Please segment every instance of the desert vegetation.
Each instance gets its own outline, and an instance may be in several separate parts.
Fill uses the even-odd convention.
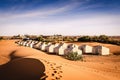
[[[83,59],[82,55],[78,55],[78,53],[76,52],[71,52],[65,55],[65,57],[66,59],[75,61],[79,60],[83,61]]]
[[[25,39],[29,40],[27,39],[33,40],[45,42],[64,42],[62,41],[67,42],[78,42],[76,41],[81,42],[96,42],[105,43],[109,44],[120,45],[120,36],[109,36],[105,35],[95,36],[64,36],[59,34],[49,35],[38,35],[40,36],[36,35],[23,35],[17,34],[19,35],[9,36],[2,36],[1,35],[0,40],[3,39],[23,39],[21,40]]]
[[[120,45],[120,40],[116,40],[109,37],[110,36],[103,35],[99,35],[101,36],[91,36],[93,37],[89,36],[83,36],[79,38],[78,37],[78,41],[85,42],[94,42],[107,43],[111,44]]]

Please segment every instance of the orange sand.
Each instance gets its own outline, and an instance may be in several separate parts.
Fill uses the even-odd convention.
[[[12,58],[10,56],[13,51],[14,53],[13,55],[17,57],[27,58],[31,58],[39,60],[44,63],[45,67],[45,72],[48,77],[47,76],[46,80],[79,80],[120,80],[120,56],[110,55],[111,56],[106,56],[88,55],[84,55],[84,61],[71,61],[63,58],[63,57],[55,55],[48,54],[39,50],[37,50],[32,48],[21,46],[19,46],[13,42],[15,42],[15,40],[4,40],[0,41],[0,65],[2,65],[8,63],[11,59]],[[28,67],[30,67],[29,65]]]

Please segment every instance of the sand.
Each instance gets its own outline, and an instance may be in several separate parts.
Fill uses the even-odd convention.
[[[9,63],[11,63],[12,67],[13,68],[9,70],[9,65],[8,68],[8,73],[4,72],[4,74],[1,73],[2,68],[0,68],[0,73],[1,77],[3,75],[0,80],[5,80],[4,77],[10,77],[16,75],[16,74],[12,75],[8,75],[10,74],[10,71],[16,71],[18,72],[17,76],[28,77],[32,76],[32,78],[28,80],[40,80],[38,76],[40,75],[40,70],[43,70],[46,75],[49,76],[45,79],[48,80],[120,80],[120,56],[118,55],[103,56],[91,55],[83,55],[84,59],[83,61],[71,61],[66,59],[61,56],[59,56],[51,54],[46,53],[39,50],[27,47],[17,45],[16,43],[15,45],[15,40],[3,40],[1,41],[0,42],[0,67]],[[41,61],[43,63],[45,67],[45,72],[44,69],[38,64],[40,64]],[[34,64],[28,64],[28,62]],[[12,65],[14,63],[17,65]],[[20,73],[24,72],[21,75]],[[18,67],[21,66],[23,67]],[[26,79],[21,79],[24,80]],[[120,49],[119,47],[118,49]],[[19,63],[20,61],[20,65]],[[19,80],[18,78],[17,80]],[[18,65],[20,66],[17,66]]]

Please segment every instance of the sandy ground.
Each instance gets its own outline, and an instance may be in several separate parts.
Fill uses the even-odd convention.
[[[13,63],[18,60],[15,59],[19,59],[17,57],[23,58],[26,59],[35,59],[41,61],[45,66],[45,73],[48,77],[47,76],[46,80],[120,80],[120,56],[118,55],[103,56],[91,55],[83,55],[84,59],[83,61],[71,61],[63,58],[63,57],[51,54],[48,54],[39,50],[37,50],[32,48],[21,46],[19,46],[13,42],[15,42],[15,40],[4,40],[0,41],[0,64],[1,66],[6,64],[10,62],[11,62],[12,58],[10,55],[13,55],[17,58],[12,59],[15,61]],[[13,69],[15,69],[19,68],[21,70],[22,67],[13,67]],[[28,66],[26,65],[28,64],[24,63],[27,67],[31,67],[32,70],[32,66]],[[33,71],[33,75],[35,72],[37,76],[38,75],[37,72]],[[38,79],[30,79],[33,80],[40,80]],[[28,71],[30,74],[29,68]],[[5,76],[8,77],[9,75]],[[23,60],[22,58],[21,62]],[[118,50],[120,49],[119,47]],[[37,66],[36,69],[38,68]],[[11,69],[10,71],[12,71]],[[0,80],[2,80],[1,78]],[[19,60],[18,61],[19,63]],[[27,76],[27,73],[26,74]]]

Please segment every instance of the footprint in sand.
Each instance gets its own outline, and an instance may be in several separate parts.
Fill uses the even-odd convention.
[[[55,64],[57,63],[48,62],[50,61],[43,60],[47,65],[46,75],[48,76],[47,79],[50,80],[61,80],[63,71],[62,70],[62,66],[60,65]]]

